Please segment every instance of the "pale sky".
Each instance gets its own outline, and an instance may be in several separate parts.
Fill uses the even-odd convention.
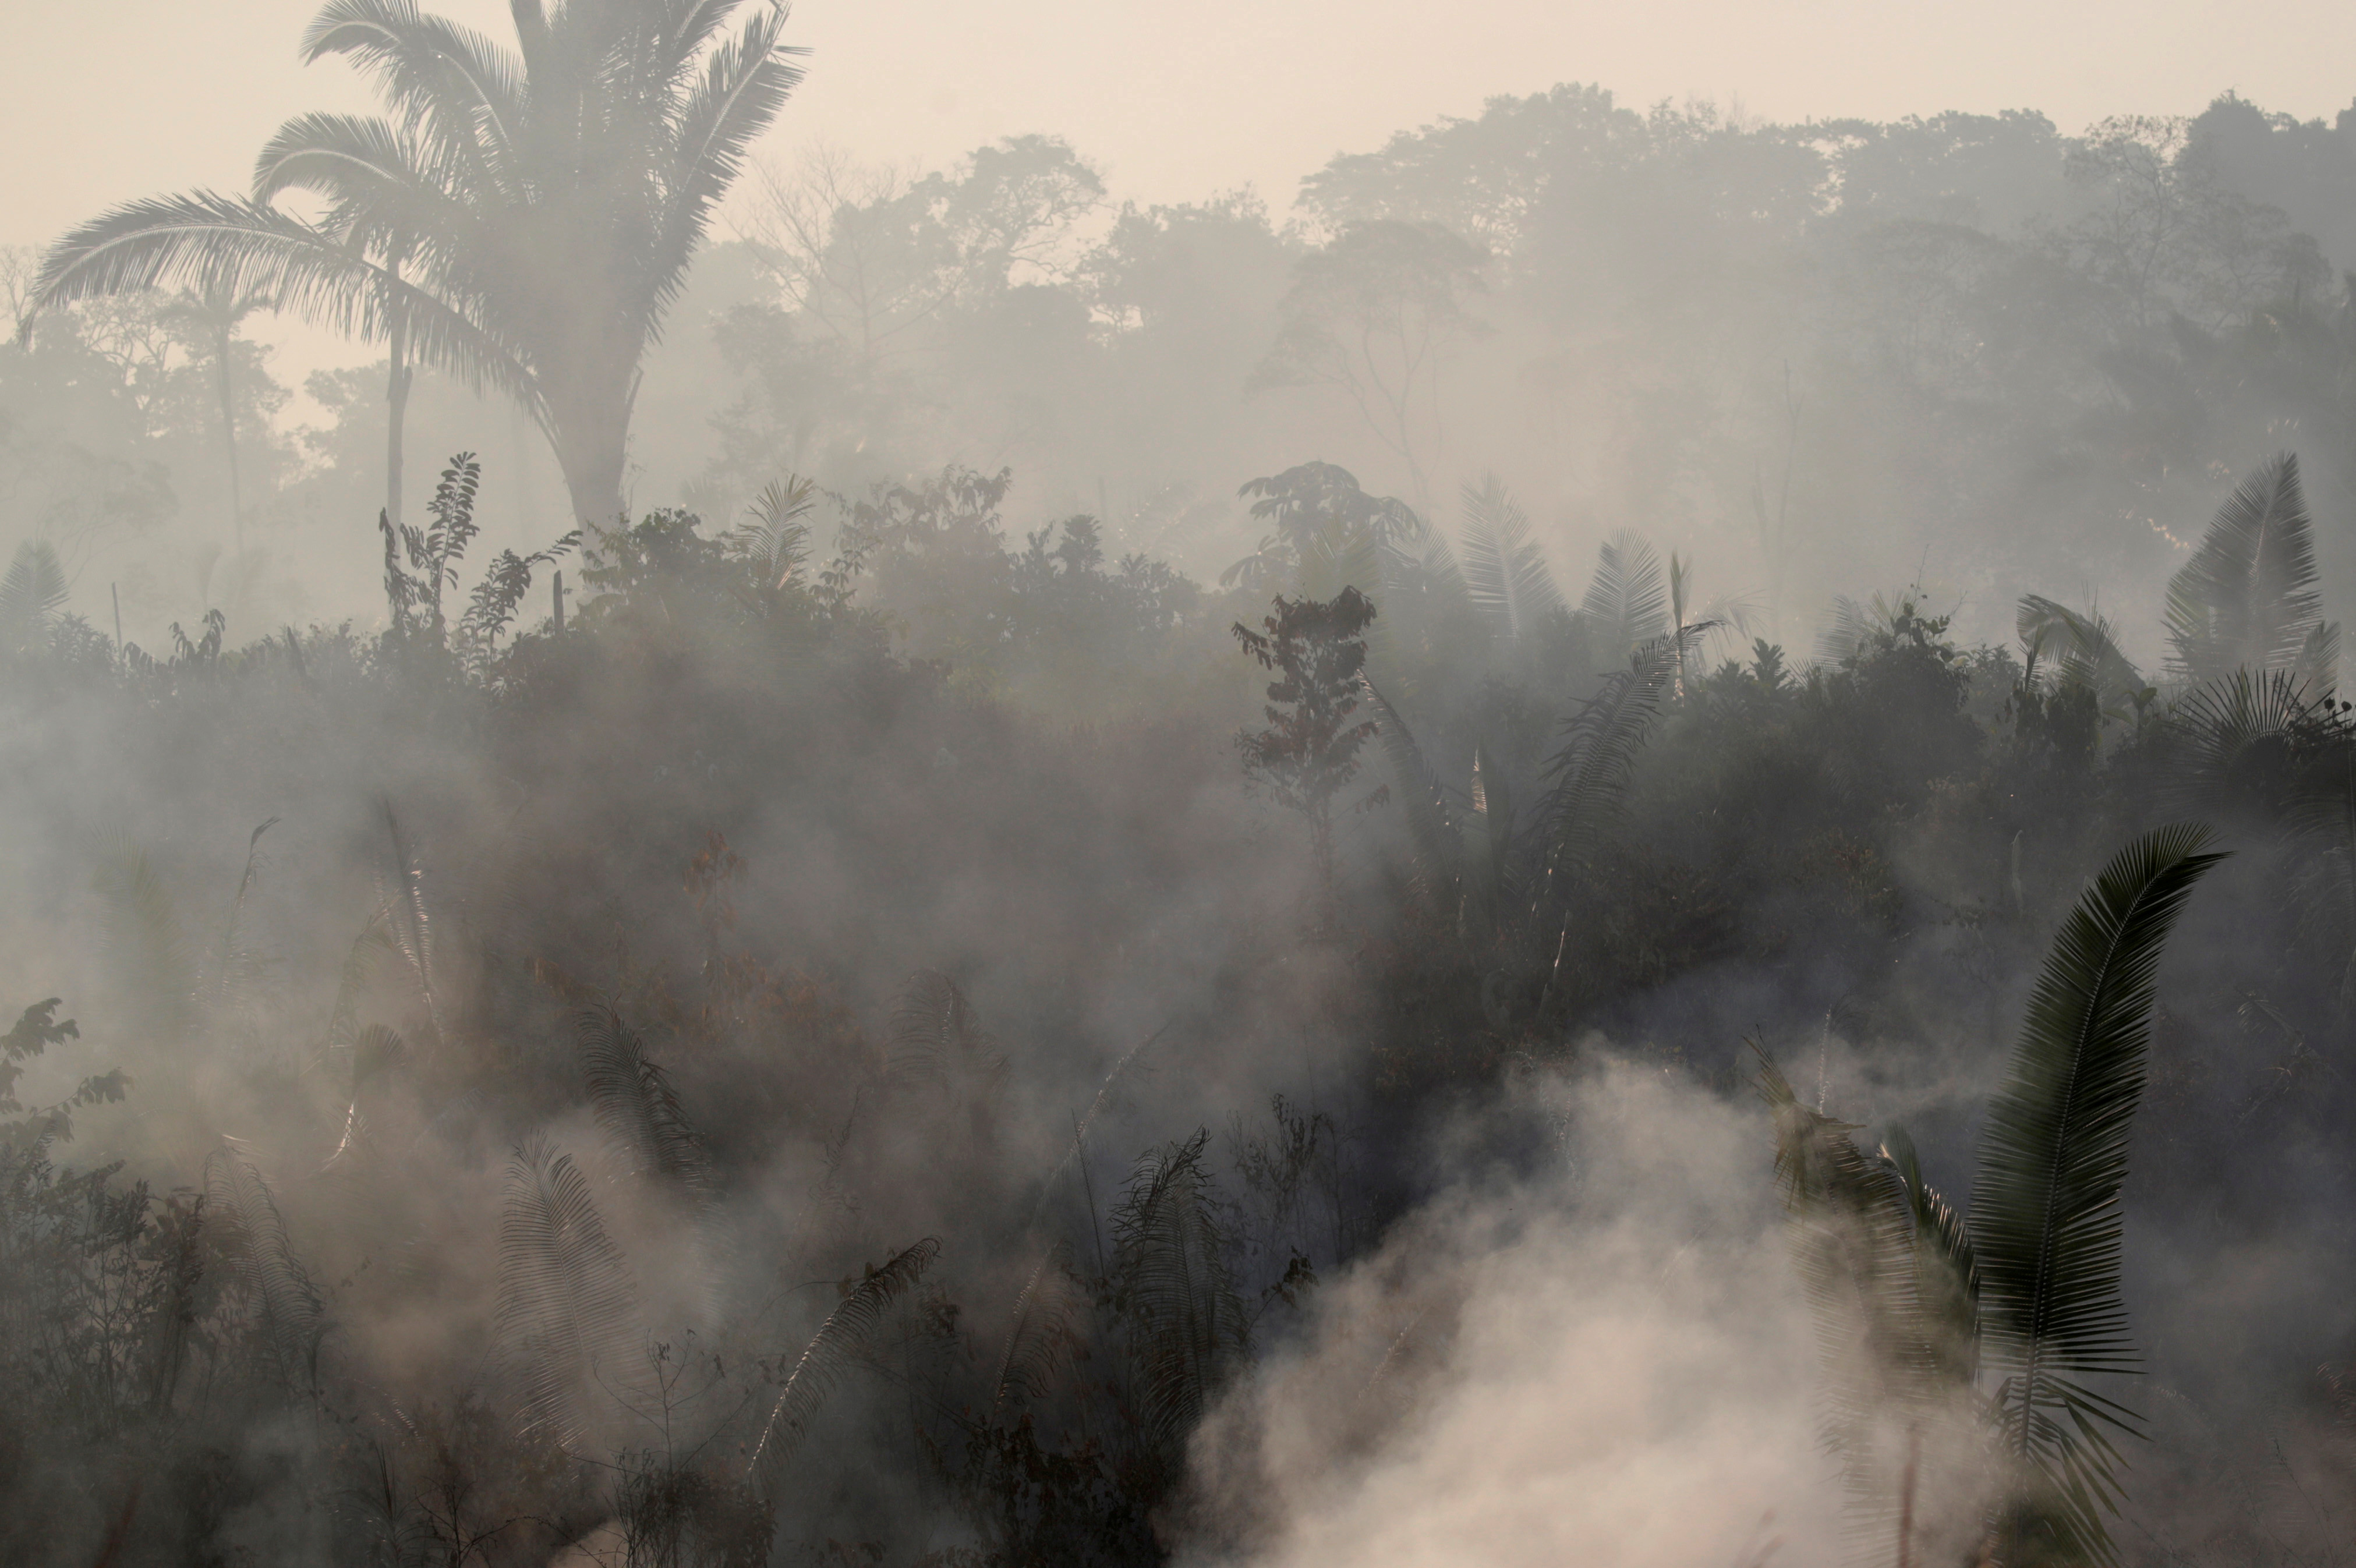
[[[1117,196],[1175,202],[1252,183],[1281,217],[1301,177],[1338,151],[1371,148],[1397,130],[1566,80],[1596,81],[1633,104],[1704,96],[1773,119],[2037,108],[2071,131],[2111,112],[2192,112],[2229,88],[2271,110],[2328,119],[2356,98],[2356,6],[2340,0],[1987,0],[1972,5],[1917,0],[1194,0],[1192,5],[1082,4],[1080,0],[800,0],[788,36],[811,48],[809,80],[764,148],[776,155],[819,137],[863,158],[942,163],[1000,135],[1058,133],[1106,168]],[[0,242],[42,243],[73,222],[132,197],[202,186],[241,188],[255,152],[282,119],[307,108],[368,108],[366,88],[341,65],[300,66],[294,50],[316,0],[14,0],[8,49],[0,53]],[[499,0],[440,0],[439,8],[505,38],[512,36]]]

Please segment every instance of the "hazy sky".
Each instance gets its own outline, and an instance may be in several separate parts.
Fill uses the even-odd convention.
[[[1775,119],[2037,107],[2069,130],[2112,112],[2191,112],[2228,88],[2271,108],[2328,119],[2356,98],[2356,7],[2329,0],[1986,0],[1971,5],[1901,0],[1195,0],[1191,5],[1083,3],[1079,0],[802,0],[791,36],[812,49],[809,81],[771,137],[771,152],[822,137],[864,157],[945,161],[985,140],[1032,130],[1059,133],[1108,168],[1116,193],[1149,200],[1185,200],[1251,182],[1280,214],[1301,177],[1337,151],[1376,145],[1392,131],[1566,80],[1597,81],[1636,103],[1703,95]],[[17,0],[0,69],[0,241],[37,242],[121,199],[193,186],[241,187],[255,152],[284,117],[307,108],[366,108],[365,88],[342,66],[301,67],[294,51],[316,0],[120,0],[112,5]],[[509,37],[500,0],[443,0],[440,9]]]

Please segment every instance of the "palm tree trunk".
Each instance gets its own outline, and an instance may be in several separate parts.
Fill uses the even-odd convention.
[[[629,379],[633,367],[624,366],[618,377],[581,377],[558,398],[549,399],[549,434],[569,491],[575,522],[607,527],[624,516],[623,483],[631,400]]]
[[[397,527],[402,519],[403,453],[406,408],[414,370],[406,358],[405,334],[397,324],[391,336],[391,365],[388,387],[386,506],[387,515]]]
[[[233,329],[225,320],[217,326],[214,347],[216,351],[218,392],[223,421],[223,434],[227,459],[230,504],[236,553],[242,560],[242,507],[236,427],[231,358]]]

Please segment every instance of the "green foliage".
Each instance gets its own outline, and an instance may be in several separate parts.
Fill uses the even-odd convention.
[[[2113,1558],[2102,1514],[2117,1507],[2111,1432],[2134,1432],[2133,1418],[2078,1380],[2135,1369],[2120,1288],[2123,1190],[2134,1115],[2145,1087],[2151,1006],[2164,943],[2192,886],[2221,859],[2206,828],[2157,830],[2121,850],[2094,880],[2056,937],[2031,997],[2005,1083],[1991,1104],[1975,1181],[1970,1229],[1978,1287],[1982,1367],[1998,1381],[1997,1419],[2005,1447],[2037,1477],[2023,1511],[2005,1520],[2008,1558],[2047,1531],[2062,1549],[2102,1563]]]
[[[1411,509],[1395,498],[1368,496],[1350,471],[1324,462],[1312,462],[1247,482],[1237,494],[1253,498],[1250,515],[1273,528],[1254,553],[1223,571],[1219,584],[1262,592],[1271,586],[1290,586],[1304,598],[1334,598],[1346,586],[1372,594],[1383,587],[1386,569],[1395,566],[1406,545],[1424,539],[1429,529]]]
[[[286,123],[260,155],[252,200],[204,193],[134,202],[80,227],[49,251],[36,289],[44,306],[170,283],[277,301],[279,307],[364,339],[391,338],[421,361],[512,396],[549,430],[580,518],[616,516],[636,375],[712,217],[755,141],[800,80],[780,7],[760,9],[730,37],[724,29],[742,0],[687,8],[575,5],[517,12],[513,51],[401,0],[331,0],[304,38],[305,58],[343,57],[373,80],[390,112],[384,119],[315,112]],[[327,208],[315,224],[273,204],[296,191]]]
[[[1668,584],[1658,557],[1650,545],[1633,530],[1622,530],[1611,536],[1599,549],[1597,570],[1580,606],[1601,665],[1609,670],[1667,631]]]
[[[321,1295],[296,1253],[275,1195],[246,1149],[230,1139],[207,1158],[205,1169],[207,1205],[237,1281],[253,1302],[255,1323],[276,1378],[292,1396],[307,1403],[319,1398],[319,1347],[328,1328]]]
[[[1278,598],[1258,633],[1237,622],[1232,630],[1247,655],[1280,677],[1267,686],[1266,729],[1238,737],[1246,775],[1265,787],[1279,804],[1301,813],[1311,827],[1312,850],[1321,876],[1330,884],[1332,864],[1331,821],[1333,799],[1359,772],[1358,752],[1380,727],[1371,719],[1356,719],[1366,653],[1363,634],[1376,616],[1373,604],[1354,588],[1344,587],[1333,601]],[[1359,805],[1361,810],[1387,797],[1380,789]]]
[[[2166,615],[2172,674],[2190,683],[2230,677],[2237,670],[2292,669],[2302,683],[2329,687],[2336,675],[2338,627],[2322,619],[2311,533],[2295,455],[2285,453],[2265,463],[2240,485],[2219,510],[2201,543],[2169,583]]]
[[[578,529],[566,534],[549,549],[524,558],[502,549],[477,584],[454,627],[445,613],[444,598],[460,585],[459,567],[479,528],[473,514],[482,470],[472,453],[460,453],[444,468],[426,508],[430,522],[423,528],[408,524],[395,525],[388,513],[380,513],[379,527],[384,544],[383,581],[392,642],[405,653],[416,647],[436,654],[452,650],[472,670],[483,672],[531,583],[534,568],[561,560],[579,540]]]
[[[70,595],[64,571],[54,546],[46,540],[27,540],[18,546],[4,576],[0,576],[0,646],[10,659],[19,659],[45,647],[55,623]]]
[[[42,1055],[48,1047],[80,1038],[79,1025],[72,1019],[59,1020],[54,1017],[62,998],[51,997],[26,1008],[15,1025],[0,1040],[0,1113],[16,1114],[23,1109],[13,1093],[26,1061]]]
[[[861,1278],[843,1282],[841,1299],[787,1369],[781,1360],[778,1393],[751,1446],[745,1472],[746,1484],[766,1491],[798,1453],[823,1403],[878,1330],[889,1307],[916,1285],[940,1253],[940,1242],[926,1237],[893,1256],[883,1266],[868,1265]]]
[[[1531,520],[1493,472],[1462,487],[1462,571],[1466,589],[1475,607],[1507,638],[1515,638],[1534,630],[1551,616],[1568,613],[1568,607],[1556,586],[1540,547],[1531,537]]]
[[[1953,1418],[1969,1387],[1976,1321],[1956,1322],[1940,1305],[1970,1291],[1968,1271],[1959,1276],[1939,1247],[1956,1227],[1924,1226],[1916,1215],[1948,1217],[1944,1200],[1890,1157],[1864,1154],[1853,1138],[1861,1129],[1802,1104],[1775,1064],[1762,1054],[1759,1083],[1777,1129],[1775,1174],[1790,1228],[1792,1251],[1815,1326],[1820,1371],[1821,1442],[1841,1467],[1855,1550],[1861,1561],[1910,1556],[1908,1458],[1918,1451],[1923,1427]]]
[[[505,1209],[499,1228],[498,1324],[500,1343],[519,1387],[518,1411],[526,1434],[544,1434],[564,1447],[576,1447],[612,1419],[606,1395],[626,1400],[645,1392],[647,1335],[637,1319],[637,1285],[618,1247],[610,1239],[587,1181],[571,1157],[537,1137],[519,1147],[507,1168]]]
[[[712,1184],[702,1139],[690,1121],[669,1073],[646,1055],[642,1040],[609,1004],[583,1009],[575,1022],[585,1087],[617,1172],[656,1184],[691,1204],[706,1199]]]
[[[1142,1433],[1155,1461],[1174,1477],[1186,1440],[1248,1348],[1248,1326],[1229,1270],[1227,1221],[1205,1162],[1208,1131],[1199,1129],[1192,1137],[1142,1155],[1120,1200],[1112,1207],[1109,1227],[1114,1247],[1108,1303],[1128,1333],[1138,1381],[1131,1391]]]
[[[2179,826],[2145,834],[2114,856],[2057,933],[2030,999],[2005,1082],[1989,1105],[1967,1221],[1923,1180],[1911,1141],[1897,1134],[1874,1159],[1853,1143],[1855,1128],[1803,1105],[1771,1061],[1760,1079],[1778,1130],[1777,1170],[1826,1368],[1826,1445],[1841,1458],[1859,1527],[1909,1556],[1922,1432],[1976,1411],[1996,1466],[1984,1547],[1997,1563],[2112,1563],[2118,1560],[2107,1522],[2121,1500],[2115,1434],[2140,1435],[2138,1418],[2082,1381],[2138,1370],[2121,1292],[2122,1199],[2133,1122],[2147,1077],[2146,1059],[2159,956],[2189,891],[2219,859],[2207,828]],[[1968,1473],[1923,1479],[1925,1491],[1975,1482]],[[1890,1448],[1891,1427],[1907,1436],[1902,1467]]]

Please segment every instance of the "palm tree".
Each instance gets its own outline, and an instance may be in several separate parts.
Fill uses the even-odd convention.
[[[1915,1554],[1918,1499],[1948,1492],[1918,1482],[1922,1453],[1994,1479],[1973,1560],[2107,1568],[2118,1561],[2107,1522],[2121,1500],[2115,1437],[2141,1435],[2140,1418],[2083,1381],[2137,1371],[2121,1286],[2124,1188],[2134,1117],[2146,1080],[2150,1017],[2163,946],[2193,886],[2221,859],[2208,828],[2188,823],[2150,831],[2120,849],[2090,884],[2055,937],[2031,996],[2005,1082],[1987,1113],[1967,1220],[1924,1181],[1910,1142],[1895,1129],[1876,1157],[1858,1149],[1852,1126],[1803,1104],[1770,1061],[1761,1083],[1778,1126],[1777,1168],[1827,1373],[1826,1441],[1842,1461],[1860,1531],[1894,1547],[1898,1563],[1938,1560]]]
[[[389,511],[398,505],[399,424],[412,364],[428,365],[517,399],[540,424],[556,453],[579,517],[603,519],[619,513],[627,432],[642,356],[656,340],[716,205],[802,75],[781,39],[787,11],[774,0],[731,35],[724,29],[747,0],[513,0],[515,50],[401,0],[331,0],[305,34],[304,58],[345,57],[375,79],[390,112],[381,118],[314,112],[286,123],[262,153],[249,199],[205,192],[133,202],[72,230],[48,252],[37,285],[37,306],[169,283],[275,298],[284,309],[391,348]],[[294,191],[326,203],[323,215],[308,221],[276,205]]]

